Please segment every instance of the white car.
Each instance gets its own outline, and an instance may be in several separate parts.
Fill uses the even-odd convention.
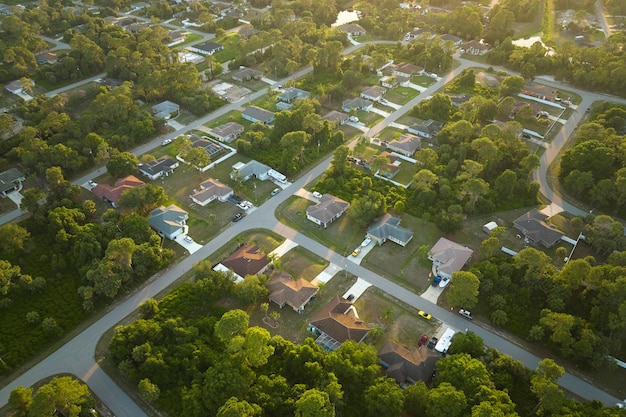
[[[97,185],[97,183],[91,180],[89,180],[88,183],[89,188],[92,189],[96,187]]]
[[[188,235],[184,237],[184,239],[186,242],[191,243],[193,242],[193,239],[189,236]]]
[[[165,139],[163,140],[161,145],[164,146],[168,145],[168,144],[172,143],[172,139]]]
[[[449,283],[450,282],[450,278],[446,277],[442,277],[441,281],[439,283],[439,287],[441,288],[445,288]]]
[[[362,247],[366,247],[371,243],[372,239],[368,236],[369,237],[366,237],[364,241],[361,244]]]
[[[319,199],[322,197],[322,194],[316,191],[315,190],[312,194],[313,197]]]

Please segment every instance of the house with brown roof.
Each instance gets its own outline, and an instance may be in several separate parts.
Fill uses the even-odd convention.
[[[483,55],[490,50],[489,46],[480,42],[476,40],[472,40],[465,43],[460,46],[460,51],[472,55]]]
[[[539,244],[547,248],[554,246],[559,241],[564,237],[563,233],[559,231],[556,227],[546,222],[548,216],[541,213],[535,208],[515,219],[513,224],[516,229],[523,233],[526,239],[536,245]]]
[[[319,290],[317,286],[302,278],[294,280],[292,276],[286,272],[282,271],[276,271],[270,278],[267,287],[270,291],[269,300],[273,302],[282,309],[286,305],[290,306],[295,312],[302,312],[307,304],[315,297]]]
[[[401,63],[395,64],[391,66],[392,74],[398,76],[404,77],[409,79],[413,76],[420,75],[424,73],[424,68],[420,66],[409,63],[405,63]]]
[[[260,249],[257,245],[243,245],[221,262],[222,266],[233,272],[237,280],[243,280],[248,275],[255,275],[263,273],[266,270],[270,263],[269,258]]]
[[[325,228],[338,218],[349,208],[350,204],[347,202],[337,197],[324,193],[317,204],[307,207],[306,211],[307,219]]]
[[[229,197],[233,195],[233,189],[227,185],[226,185],[215,179],[209,178],[200,184],[200,190],[194,192],[190,197],[192,201],[199,205],[204,207],[216,199],[221,202],[227,201]]]
[[[244,131],[244,126],[238,123],[234,122],[227,122],[227,123],[216,127],[212,129],[210,129],[209,134],[213,137],[220,141],[224,142],[229,143],[240,137],[240,136]]]
[[[413,232],[400,226],[401,218],[392,216],[388,213],[386,213],[367,230],[366,236],[369,237],[380,246],[381,245],[388,240],[404,247],[410,242],[413,237]]]
[[[351,302],[337,295],[311,321],[308,327],[310,331],[317,335],[316,343],[323,347],[324,349],[332,351],[338,349],[343,342],[350,340],[359,343],[363,341],[369,332],[369,328],[365,324],[359,317],[356,310]]]
[[[394,378],[398,384],[412,384],[419,381],[430,382],[435,371],[436,363],[440,356],[423,345],[418,348],[414,348],[410,350],[392,341],[387,341],[380,350],[377,355],[386,373],[387,377]]]
[[[421,138],[415,135],[406,133],[400,136],[399,138],[388,143],[387,148],[393,151],[406,156],[411,157],[421,146]]]
[[[131,175],[117,180],[114,186],[110,186],[109,184],[99,183],[91,190],[95,195],[116,208],[122,194],[126,191],[136,187],[145,185],[145,183],[133,175]]]
[[[361,26],[355,23],[349,23],[339,27],[339,31],[340,30],[347,33],[348,35],[353,36],[359,36],[364,35],[366,34],[366,30]]]
[[[544,100],[555,101],[558,96],[558,92],[554,88],[532,82],[525,84],[519,93]]]
[[[473,254],[473,250],[442,237],[437,242],[430,250],[427,258],[433,262],[433,268],[438,276],[450,278],[454,272],[460,271],[469,260]]]

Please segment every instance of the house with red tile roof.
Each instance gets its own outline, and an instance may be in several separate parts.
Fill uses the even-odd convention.
[[[136,187],[145,185],[145,183],[133,175],[131,175],[126,177],[118,179],[113,186],[101,183],[97,184],[92,190],[95,195],[116,208],[119,201],[123,193],[126,191]]]

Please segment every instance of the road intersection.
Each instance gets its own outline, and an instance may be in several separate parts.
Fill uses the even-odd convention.
[[[116,305],[101,318],[49,356],[0,389],[0,405],[6,404],[11,390],[18,385],[31,386],[43,378],[60,373],[70,373],[85,381],[96,394],[119,417],[146,417],[145,412],[105,374],[96,362],[94,356],[97,342],[103,334],[130,314],[146,299],[154,297],[200,261],[209,257],[219,249],[223,243],[233,239],[242,232],[252,228],[264,228],[269,229],[291,240],[336,265],[345,265],[346,270],[415,308],[427,311],[440,320],[455,328],[471,330],[483,338],[485,344],[524,363],[528,368],[535,368],[540,358],[530,353],[491,330],[482,328],[426,300],[406,289],[352,262],[347,262],[345,257],[276,220],[273,213],[280,203],[322,174],[330,164],[330,156],[297,180],[291,185],[263,204],[263,210],[256,210],[238,223],[234,223],[221,234],[199,250],[168,269],[160,272],[124,300]],[[584,116],[579,112],[570,117],[541,157],[541,166],[533,175],[541,183],[541,192],[560,208],[579,215],[586,212],[565,202],[553,193],[546,178],[548,167]],[[479,67],[475,62],[459,59],[461,65],[421,93],[368,131],[367,136],[373,137],[424,98],[433,94],[466,68]],[[205,123],[240,107],[244,103],[266,94],[266,88],[252,94],[241,102],[227,105],[187,125],[183,131],[174,132],[156,139],[136,149],[134,153],[141,155],[160,145],[163,139],[176,137]],[[617,399],[570,373],[566,373],[558,382],[565,388],[589,400],[596,399],[607,405],[616,404]],[[587,92],[555,84],[559,87],[574,91],[583,98],[578,108],[584,109],[597,100],[610,100],[626,103],[623,99]],[[105,172],[105,168],[101,168],[73,182],[80,185]],[[308,67],[289,77],[296,80],[312,70]],[[348,53],[361,46],[348,47]]]

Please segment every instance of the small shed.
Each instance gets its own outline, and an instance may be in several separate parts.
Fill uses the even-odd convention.
[[[498,224],[496,222],[492,221],[484,225],[482,229],[485,233],[490,234],[492,230],[493,230],[498,227]]]

